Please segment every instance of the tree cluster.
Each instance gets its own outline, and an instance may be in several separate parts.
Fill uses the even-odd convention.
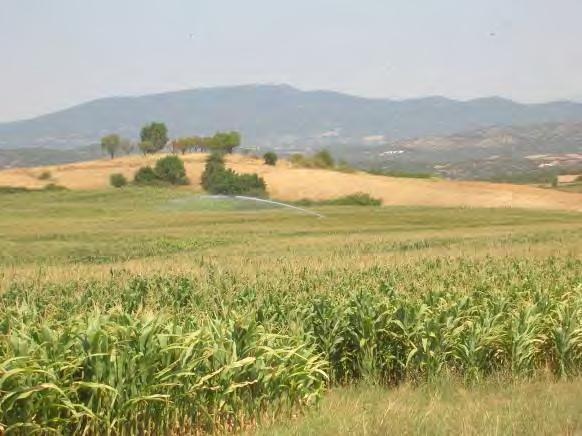
[[[225,167],[223,154],[218,153],[212,153],[207,159],[205,169],[202,175],[201,183],[203,188],[208,192],[212,194],[233,195],[245,195],[257,197],[262,197],[266,196],[266,185],[264,179],[255,174],[238,174],[232,170]]]
[[[162,183],[166,183],[174,185],[184,185],[189,183],[183,162],[178,156],[173,155],[171,156],[167,156],[158,160],[154,168],[149,166],[141,167],[136,173],[134,177],[134,183],[142,185],[148,185]]]
[[[209,152],[232,153],[234,149],[240,145],[241,141],[241,137],[239,133],[235,131],[225,132],[218,132],[211,136],[192,136],[179,138],[169,141],[168,134],[168,129],[164,123],[156,122],[152,122],[142,127],[140,134],[140,140],[136,145],[127,139],[121,137],[117,134],[112,134],[104,136],[101,140],[101,147],[104,153],[108,154],[112,159],[121,152],[129,154],[137,147],[144,155],[156,153],[169,146],[172,152],[176,154],[180,153],[184,154],[191,151],[204,152]]]
[[[240,133],[233,131],[229,132],[218,132],[213,136],[209,137],[197,136],[178,138],[172,141],[171,142],[172,152],[184,154],[190,151],[228,153],[232,153],[234,149],[240,145],[241,140]]]
[[[101,148],[103,152],[110,156],[111,160],[112,159],[121,152],[126,154],[130,154],[134,149],[134,145],[129,139],[123,138],[116,134],[111,134],[106,136],[101,139]]]

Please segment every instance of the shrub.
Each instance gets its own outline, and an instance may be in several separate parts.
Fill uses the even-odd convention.
[[[337,165],[335,169],[340,172],[349,173],[355,173],[356,169],[349,165],[349,163],[344,160],[340,160]]]
[[[313,157],[313,165],[318,168],[334,168],[335,164],[334,160],[329,151],[323,150],[316,153]]]
[[[32,192],[33,190],[24,187],[6,186],[0,186],[0,194],[12,194],[23,193]]]
[[[50,180],[52,177],[51,171],[45,170],[38,176],[38,180]]]
[[[127,185],[127,181],[126,177],[122,174],[118,173],[115,173],[110,175],[110,185],[116,188],[120,188],[126,185]]]
[[[299,153],[291,155],[289,159],[292,164],[297,167],[314,168],[330,169],[335,167],[335,162],[329,151],[323,150],[318,152],[311,157],[307,157]]]
[[[56,183],[50,183],[45,186],[44,186],[43,190],[48,191],[60,191],[67,190],[67,188],[63,186],[55,184]]]
[[[307,166],[308,161],[303,154],[297,153],[290,155],[289,161],[295,166],[302,167],[303,167]]]
[[[149,166],[139,168],[134,177],[134,183],[142,185],[154,184],[160,181],[153,169]]]
[[[333,199],[317,201],[312,200],[308,199],[302,199],[298,201],[294,202],[294,204],[302,206],[327,205],[352,206],[379,206],[382,204],[382,200],[370,196],[369,194],[360,192],[337,198]]]
[[[278,157],[276,153],[272,152],[268,152],[263,155],[264,162],[267,165],[275,166],[278,159]]]
[[[425,172],[401,171],[397,170],[386,170],[378,168],[373,168],[366,171],[367,173],[375,175],[380,175],[389,177],[404,178],[413,178],[428,179],[436,177],[434,174]]]
[[[172,155],[159,159],[156,163],[154,171],[156,176],[161,180],[174,185],[183,185],[188,184],[188,181],[183,161],[178,156]]]
[[[379,206],[382,204],[382,200],[377,198],[372,197],[366,193],[359,192],[345,196],[335,199],[326,201],[326,204],[335,205],[343,205],[366,206]]]
[[[256,174],[244,174],[240,175],[230,169],[225,168],[223,156],[217,153],[213,153],[208,157],[205,168],[201,178],[202,187],[208,192],[212,194],[233,195],[247,195],[251,196],[262,197],[266,195],[266,185],[263,179]]]

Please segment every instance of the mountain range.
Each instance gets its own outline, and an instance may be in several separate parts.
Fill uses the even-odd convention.
[[[245,146],[274,147],[312,147],[332,145],[350,145],[381,144],[429,136],[440,136],[495,126],[521,126],[539,123],[558,123],[582,121],[582,104],[567,101],[539,104],[523,104],[497,97],[460,101],[439,97],[398,100],[364,98],[330,91],[304,91],[285,85],[248,85],[229,87],[205,88],[134,97],[118,97],[104,98],[31,119],[0,124],[0,148],[9,149],[38,147],[63,150],[95,144],[105,134],[116,133],[136,140],[141,126],[152,121],[165,121],[171,136],[211,134],[219,130],[237,130],[242,133]]]

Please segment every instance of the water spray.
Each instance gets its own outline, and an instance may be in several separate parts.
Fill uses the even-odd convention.
[[[324,218],[325,216],[321,214],[314,211],[292,205],[276,201],[253,197],[244,196],[238,195],[233,196],[221,195],[204,195],[200,198],[219,199],[236,199],[248,201],[252,201],[260,203],[270,204],[274,205],[288,208],[300,211],[307,214],[315,216],[319,218]]]

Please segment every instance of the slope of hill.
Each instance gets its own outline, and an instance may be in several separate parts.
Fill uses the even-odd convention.
[[[0,149],[0,169],[4,168],[19,167],[26,167],[61,164],[97,159],[103,156],[103,152],[99,146],[89,146],[70,149],[52,149],[39,147],[31,148],[7,149]]]
[[[582,171],[582,122],[570,122],[568,123],[545,123],[520,126],[499,126],[485,128],[448,135],[434,135],[392,142],[384,146],[334,149],[338,155],[358,166],[378,168],[395,171],[418,171],[439,174],[447,178],[460,179],[500,180],[524,181],[549,180],[557,174],[576,173]]]
[[[365,192],[382,199],[385,205],[407,205],[532,208],[582,211],[582,194],[567,193],[521,185],[418,179],[403,179],[359,173],[345,173],[327,170],[294,168],[287,162],[281,161],[274,167],[264,165],[261,161],[235,155],[229,156],[228,165],[238,172],[256,172],[265,178],[271,197],[289,201],[307,198],[316,200],[335,198],[357,192]],[[20,186],[32,188],[39,188],[51,182],[73,189],[98,189],[108,187],[110,173],[120,172],[130,178],[140,166],[153,163],[159,156],[140,157],[133,156],[111,160],[101,160],[57,166],[21,169],[0,170],[0,186]],[[204,166],[205,154],[191,154],[184,157],[188,175],[194,183],[185,189],[200,190],[198,182]],[[43,171],[50,171],[52,180],[38,180]]]
[[[172,135],[208,134],[217,130],[234,129],[241,131],[247,145],[271,146],[275,145],[298,146],[329,144],[359,144],[375,138],[394,140],[430,135],[443,135],[494,125],[517,125],[546,122],[582,121],[582,104],[567,102],[525,105],[499,98],[485,98],[468,101],[457,101],[436,97],[398,101],[382,99],[369,99],[328,91],[302,91],[289,86],[269,85],[250,85],[245,86],[199,89],[136,97],[121,97],[101,99],[29,120],[0,124],[0,148],[33,147],[68,148],[87,145],[112,132],[135,138],[142,124],[153,120],[166,121]]]

